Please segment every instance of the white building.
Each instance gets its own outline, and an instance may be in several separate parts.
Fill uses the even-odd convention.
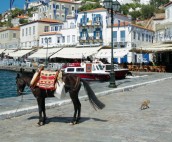
[[[39,20],[31,22],[27,24],[21,25],[20,30],[20,38],[21,48],[26,48],[26,49],[34,47],[38,47],[39,45],[39,36],[44,32],[49,32],[50,30],[50,24],[57,23],[61,23],[60,21],[49,19],[41,19],[43,20]]]
[[[153,31],[130,23],[130,19],[127,17],[121,14],[116,14],[114,17],[113,37],[114,47],[114,53],[117,52],[117,57],[114,56],[115,60],[115,62],[121,63],[122,62],[142,62],[142,58],[147,58],[148,62],[149,61],[149,57],[147,55],[143,55],[147,57],[139,57],[142,55],[137,55],[133,53],[129,53],[129,49],[140,47],[140,45],[148,45],[152,44],[153,36]],[[102,8],[98,8],[98,9],[91,10],[79,13],[77,21],[79,26],[79,43],[84,46],[89,46],[90,44],[90,47],[95,44],[98,44],[104,46],[111,46],[111,18],[106,9]],[[108,62],[111,58],[110,54],[107,54]],[[125,53],[125,55],[118,52],[122,51],[119,50],[123,50]],[[118,53],[122,56],[118,57]],[[102,58],[106,57],[103,54]],[[109,52],[111,52],[110,50],[109,48]]]
[[[35,11],[32,18],[30,19],[33,20],[38,20],[46,18],[55,19],[62,21],[65,21],[67,15],[70,16],[75,16],[75,11],[81,6],[81,2],[76,2],[73,0],[63,0],[55,1],[53,0],[51,1],[47,4],[46,5],[40,4],[38,4],[34,7],[38,8],[37,9],[36,13]],[[31,3],[29,6],[31,5],[33,7],[34,5]]]
[[[78,44],[77,35],[77,29],[75,19],[71,17],[68,17],[66,22],[62,23],[56,23],[50,24],[50,31],[46,32],[43,32],[40,36],[39,42],[39,46],[47,47],[54,47],[71,46],[76,46]],[[47,39],[49,39],[48,44],[47,46],[46,38]]]
[[[159,19],[154,19],[155,31],[155,41],[158,42],[167,42],[172,41],[172,2],[169,2],[169,3],[165,5],[165,17],[163,17]]]
[[[1,30],[0,31],[0,48],[9,49],[18,49],[20,44],[19,41],[20,43],[19,39],[20,35],[19,37],[20,33],[20,28],[18,27],[14,27],[12,28],[8,28]]]

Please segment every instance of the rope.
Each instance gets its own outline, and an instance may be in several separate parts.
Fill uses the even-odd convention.
[[[28,92],[29,89],[24,92],[19,92],[22,94],[21,97],[21,101],[19,103],[19,105],[18,105],[16,110],[14,114],[14,117],[16,117],[16,114],[18,110],[21,106],[24,99],[23,98],[23,94]]]

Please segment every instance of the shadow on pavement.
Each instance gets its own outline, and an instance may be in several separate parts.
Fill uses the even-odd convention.
[[[55,117],[47,118],[46,123],[47,124],[53,122],[68,123],[70,123],[73,118],[74,117],[64,117],[58,116],[60,117]],[[97,121],[106,122],[109,120],[105,120],[97,118],[85,117],[81,117],[80,122],[78,123],[80,123],[90,120]],[[36,119],[40,119],[39,118],[38,116],[31,116],[33,117],[29,117],[28,120]]]

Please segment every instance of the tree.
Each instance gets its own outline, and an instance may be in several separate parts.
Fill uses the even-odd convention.
[[[95,4],[89,4],[91,3],[87,4],[86,4],[82,6],[77,10],[81,11],[85,11],[94,9],[103,7],[99,4],[101,3],[96,2]]]
[[[24,19],[20,19],[19,22],[20,24],[24,24],[28,23],[28,20]]]
[[[152,17],[153,15],[154,17],[155,7],[152,5],[142,5],[141,12],[141,18],[144,19],[148,19]]]
[[[150,0],[150,5],[154,6],[155,8],[159,8],[159,6],[166,4],[170,1],[168,0]]]

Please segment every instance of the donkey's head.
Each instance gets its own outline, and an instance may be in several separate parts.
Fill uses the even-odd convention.
[[[20,76],[20,74],[17,74],[16,81],[17,89],[17,93],[18,95],[22,95],[23,92],[26,85],[26,83],[23,77]]]

